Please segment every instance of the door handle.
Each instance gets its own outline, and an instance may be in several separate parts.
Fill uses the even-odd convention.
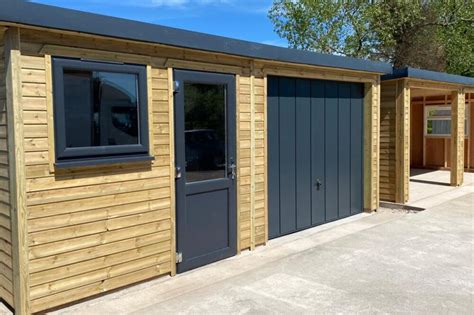
[[[320,179],[317,179],[315,185],[318,191],[319,191],[322,185],[323,185]]]
[[[230,160],[229,169],[229,174],[231,179],[234,180],[235,180],[237,175],[236,172],[237,167],[234,161],[233,160],[233,159]]]

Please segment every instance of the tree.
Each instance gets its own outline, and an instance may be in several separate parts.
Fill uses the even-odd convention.
[[[445,71],[465,75],[474,76],[474,0],[418,0],[414,1],[392,0],[377,0],[367,1],[359,0],[345,1],[323,0],[275,0],[269,12],[269,17],[274,25],[275,30],[280,37],[287,39],[290,47],[294,48],[367,59],[391,62],[397,67],[409,66],[439,71]]]

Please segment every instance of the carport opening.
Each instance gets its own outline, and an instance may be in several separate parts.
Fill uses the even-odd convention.
[[[451,174],[450,170],[451,164],[451,92],[447,91],[412,88],[411,93],[410,122],[410,195],[409,202],[411,203],[422,197],[436,192],[443,187],[451,185]],[[474,146],[471,142],[474,136],[471,121],[473,113],[474,94],[466,94],[466,110],[464,156],[465,171],[470,171],[474,165]]]

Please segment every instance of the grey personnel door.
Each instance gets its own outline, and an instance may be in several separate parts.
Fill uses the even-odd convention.
[[[359,213],[363,210],[363,85],[358,83],[349,83],[319,80],[312,80],[281,77],[268,77],[268,144],[269,166],[269,237],[273,238]]]
[[[236,133],[235,110],[235,78],[231,75],[179,70],[175,70],[174,77],[177,88],[175,94],[175,146],[177,171],[176,188],[177,222],[177,250],[182,256],[182,261],[177,266],[177,271],[181,272],[207,264],[236,254],[236,192],[235,173]]]

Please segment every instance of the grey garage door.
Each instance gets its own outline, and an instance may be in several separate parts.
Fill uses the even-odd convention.
[[[268,129],[269,179],[269,237],[274,238],[310,227],[342,218],[361,212],[363,208],[363,84],[278,77],[268,77]]]

